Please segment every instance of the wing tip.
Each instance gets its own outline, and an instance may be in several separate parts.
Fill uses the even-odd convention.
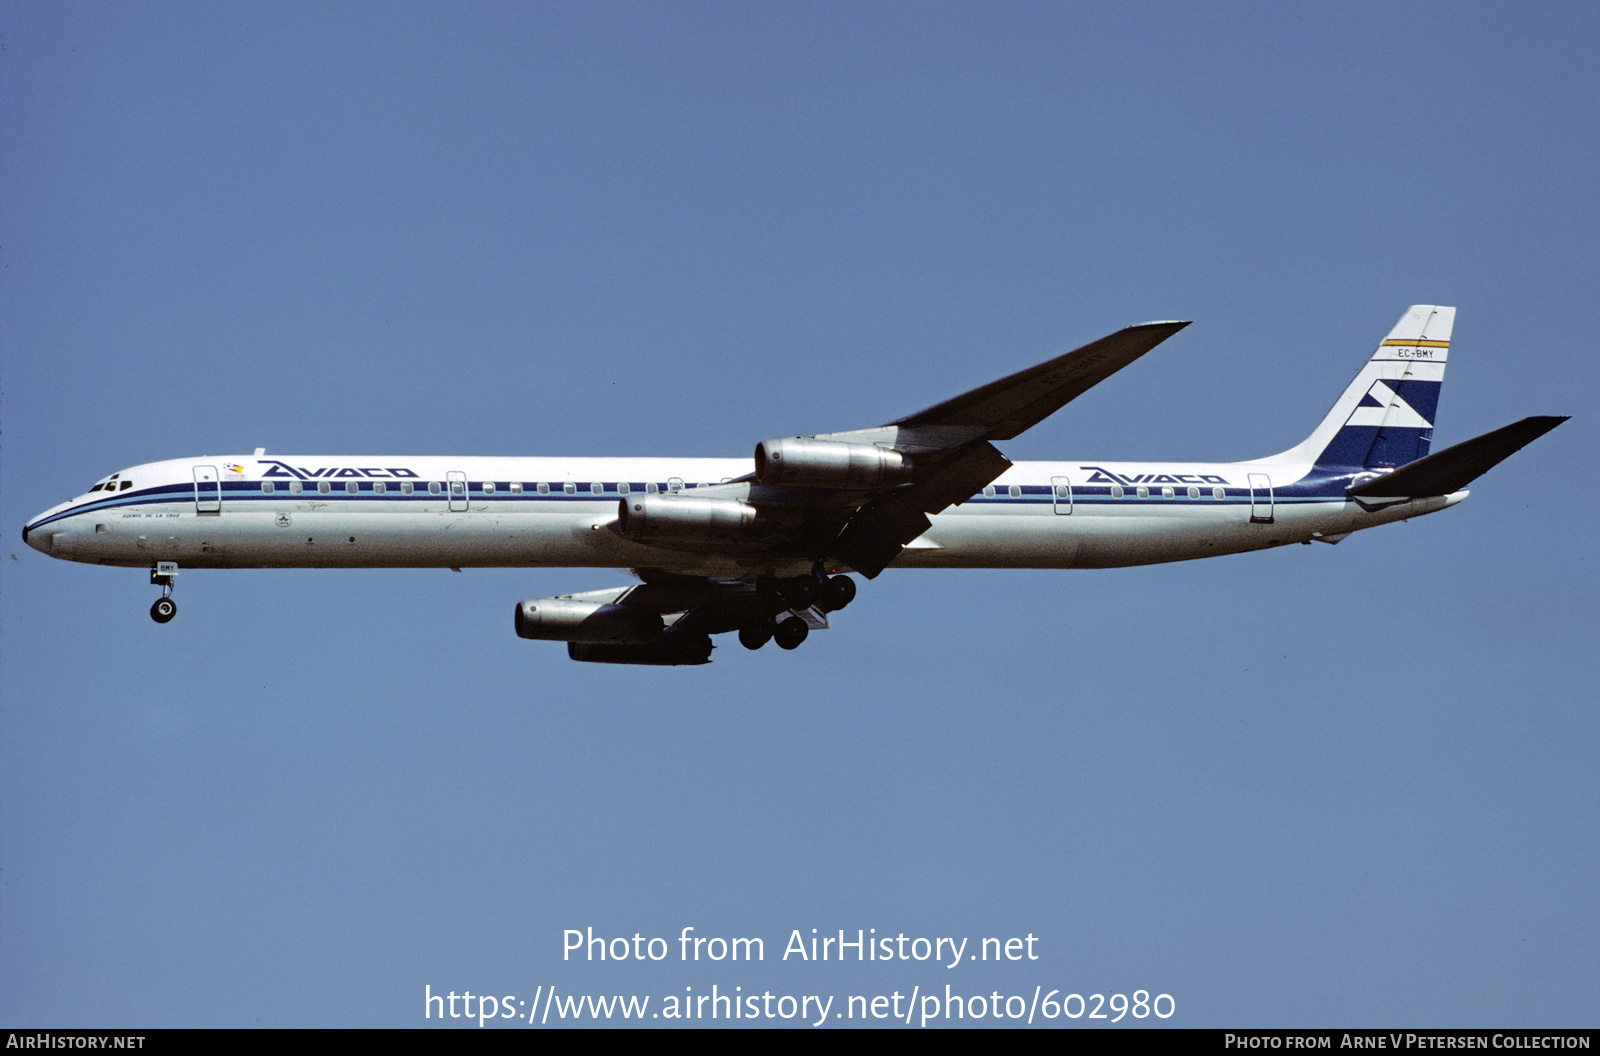
[[[1127,329],[1141,329],[1158,327],[1180,329],[1191,324],[1193,320],[1155,320],[1132,325]]]

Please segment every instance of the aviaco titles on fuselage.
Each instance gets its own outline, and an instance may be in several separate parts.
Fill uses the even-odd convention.
[[[851,571],[871,580],[887,568],[1105,568],[1208,557],[1295,543],[1338,542],[1354,531],[1443,509],[1465,498],[1467,483],[1565,419],[1534,416],[1437,452],[1429,452],[1455,309],[1427,305],[1409,308],[1309,437],[1280,455],[1235,463],[1123,463],[1096,459],[1012,463],[997,448],[1188,325],[1180,321],[1131,326],[1062,356],[877,428],[762,441],[751,459],[583,458],[238,455],[179,459],[123,469],[28,522],[24,540],[44,554],[81,562],[147,568],[162,591],[151,612],[163,624],[177,612],[170,593],[180,568],[562,566],[631,568],[639,582],[607,590],[525,601],[515,607],[515,630],[521,637],[566,642],[572,659],[635,664],[707,663],[714,635],[734,631],[745,646],[795,648],[857,593]]]

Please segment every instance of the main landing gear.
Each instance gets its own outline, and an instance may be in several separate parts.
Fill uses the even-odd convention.
[[[748,623],[738,629],[738,637],[741,644],[748,649],[753,650],[761,649],[774,635],[776,630],[776,624],[770,619]]]
[[[778,623],[774,631],[773,637],[779,647],[788,650],[793,650],[803,643],[809,633],[809,627],[804,620],[797,616],[790,616]]]
[[[856,592],[855,582],[845,575],[828,577],[819,572],[812,575],[784,579],[768,578],[757,581],[758,594],[773,613],[750,622],[738,629],[739,642],[750,650],[759,649],[771,640],[784,650],[793,650],[805,641],[809,633],[809,624],[799,616],[793,614],[778,620],[780,614],[814,606],[826,612],[842,609],[854,599]]]
[[[177,613],[177,606],[171,596],[174,588],[174,578],[179,572],[176,562],[159,562],[151,572],[150,583],[162,587],[163,594],[151,607],[150,614],[153,620],[161,625],[171,621]]]

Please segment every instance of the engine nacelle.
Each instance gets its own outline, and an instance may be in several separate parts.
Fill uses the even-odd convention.
[[[652,643],[660,639],[663,632],[663,620],[659,614],[626,606],[564,598],[545,598],[518,603],[515,613],[516,635],[526,639],[564,641],[571,643],[630,644]]]
[[[896,483],[910,474],[910,462],[900,452],[869,444],[847,443],[798,438],[762,441],[755,450],[756,476],[763,484],[823,487],[846,489],[872,489]]]
[[[727,499],[655,494],[624,497],[619,502],[618,531],[627,539],[637,542],[673,541],[715,543],[758,537],[766,530],[765,518],[757,508],[736,499]]]
[[[643,644],[610,644],[568,643],[568,655],[572,660],[587,662],[665,666],[709,664],[713,646],[709,636],[702,634],[678,634],[668,633],[657,641]]]

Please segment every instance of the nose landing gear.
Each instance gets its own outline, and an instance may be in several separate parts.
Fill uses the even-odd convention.
[[[150,583],[162,587],[163,594],[151,607],[150,614],[153,620],[161,625],[171,621],[177,613],[177,606],[171,596],[174,588],[174,579],[178,572],[177,562],[158,562],[151,572]]]

